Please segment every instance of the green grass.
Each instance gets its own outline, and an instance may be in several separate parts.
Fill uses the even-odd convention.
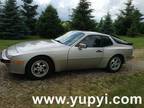
[[[77,79],[77,80],[74,78],[71,79],[72,84],[71,87],[71,92],[73,96],[104,96],[105,93],[108,93],[110,101],[111,101],[112,97],[117,96],[129,96],[127,97],[134,96],[141,96],[143,99],[144,95],[144,73],[135,73],[131,74],[115,74],[100,76],[97,78],[92,78],[88,80],[87,79],[83,82],[79,80],[82,78]],[[117,105],[111,104],[113,105],[104,105],[104,104],[99,108],[144,108],[144,104],[140,105],[129,105],[131,104],[123,105],[121,104]],[[53,104],[55,105],[34,105],[33,108],[48,108],[48,106],[51,108],[69,108],[69,106],[67,105],[59,105]],[[46,96],[52,94],[52,91],[48,94],[49,89],[46,89],[41,92],[33,92],[33,95],[43,96],[44,95]],[[77,105],[73,108],[87,108],[87,105],[83,105],[75,104]],[[96,108],[95,104],[90,107],[92,108]],[[58,88],[62,86],[58,85],[55,87]],[[57,89],[53,91],[55,91],[59,92]],[[63,97],[63,93],[58,95],[62,95]],[[78,81],[80,82],[77,82]],[[64,94],[64,91],[63,92]]]
[[[28,36],[27,39],[19,40],[0,40],[0,50],[1,50],[8,47],[8,46],[18,43],[31,40],[35,40],[42,39],[38,36]],[[142,36],[138,36],[133,38],[131,37],[123,36],[119,36],[120,38],[129,41],[127,42],[132,42],[133,43],[135,48],[144,48],[144,35]]]
[[[6,48],[11,45],[21,42],[26,41],[24,40],[0,40],[0,49],[2,49]]]
[[[136,74],[127,76],[127,75],[125,76],[121,75],[123,76],[111,77],[113,78],[109,81],[113,82],[113,85],[111,84],[112,87],[110,88],[112,88],[109,94],[111,97],[116,96],[141,96],[143,99],[144,95],[144,73],[138,73]],[[127,104],[129,105],[125,105],[119,104],[121,105],[116,106],[118,105],[104,105],[103,108],[143,108],[144,106],[144,104],[140,105],[133,105]]]
[[[133,37],[123,36],[119,36],[120,38],[128,41],[128,42],[132,42],[133,43],[135,48],[144,48],[144,35],[135,37],[131,38]]]
[[[0,50],[4,49],[8,47],[17,43],[28,41],[32,40],[36,40],[41,39],[39,36],[29,36],[25,39],[15,40],[0,40]]]
[[[136,73],[126,74],[118,73],[114,74],[98,73],[100,74],[94,73],[80,73],[82,74],[73,73],[71,77],[71,95],[74,96],[102,96],[106,93],[110,94],[109,95],[109,99],[110,99],[114,96],[140,96],[144,97],[144,73],[139,72]],[[29,81],[13,80],[8,82],[9,84],[10,85],[6,87],[11,87],[11,89],[8,88],[6,92],[4,91],[7,95],[5,97],[1,97],[1,102],[3,102],[3,107],[6,105],[10,107],[11,105],[15,106],[15,108],[18,106],[21,108],[70,108],[69,105],[55,105],[57,104],[49,105],[44,105],[46,104],[39,105],[35,105],[32,103],[31,96],[69,96],[69,83],[67,74],[66,76],[62,75],[58,75],[53,77],[46,80],[40,81]],[[144,108],[144,104],[140,105],[128,105],[130,104],[124,105],[121,104],[117,105],[113,105],[115,104],[109,105],[104,105],[99,108]],[[73,108],[88,108],[87,105],[83,105],[75,104],[77,105]],[[96,105],[93,105],[89,108],[96,108]],[[17,94],[19,96],[16,98]]]

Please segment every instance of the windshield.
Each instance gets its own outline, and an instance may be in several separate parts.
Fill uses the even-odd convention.
[[[75,42],[84,36],[84,33],[80,32],[76,32],[72,31],[74,32],[69,32],[60,37],[59,37],[54,40],[56,41],[69,46],[73,45]]]

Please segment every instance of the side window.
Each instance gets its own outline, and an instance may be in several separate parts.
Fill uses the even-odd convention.
[[[113,45],[113,44],[110,38],[106,36],[102,36],[102,42],[101,46],[104,47]]]
[[[88,36],[79,43],[82,43],[87,45],[87,47],[100,47],[101,45],[101,37],[100,36],[92,35],[90,36]]]

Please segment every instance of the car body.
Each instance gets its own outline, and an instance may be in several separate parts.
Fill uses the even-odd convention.
[[[10,73],[22,74],[26,74],[26,69],[29,64],[28,64],[33,58],[37,58],[44,57],[46,58],[42,60],[48,59],[50,61],[55,72],[59,72],[67,70],[83,69],[100,68],[106,68],[113,57],[118,56],[121,60],[122,64],[126,62],[128,60],[132,58],[133,52],[133,46],[127,42],[124,41],[112,36],[96,32],[84,31],[70,31],[64,35],[54,40],[53,39],[49,40],[42,40],[25,42],[21,43],[11,46],[6,49],[3,50],[0,57],[1,61],[7,64],[8,69]],[[119,67],[118,69],[112,71],[117,71],[121,68]]]

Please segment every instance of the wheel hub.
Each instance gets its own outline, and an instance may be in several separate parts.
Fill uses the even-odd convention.
[[[47,62],[43,60],[38,60],[40,61],[36,61],[35,64],[34,62],[31,68],[32,74],[37,77],[41,77],[45,76],[48,72],[49,70],[49,66]]]
[[[121,65],[121,61],[119,57],[116,57],[112,59],[111,64],[111,69],[114,70],[118,70],[119,69]]]

